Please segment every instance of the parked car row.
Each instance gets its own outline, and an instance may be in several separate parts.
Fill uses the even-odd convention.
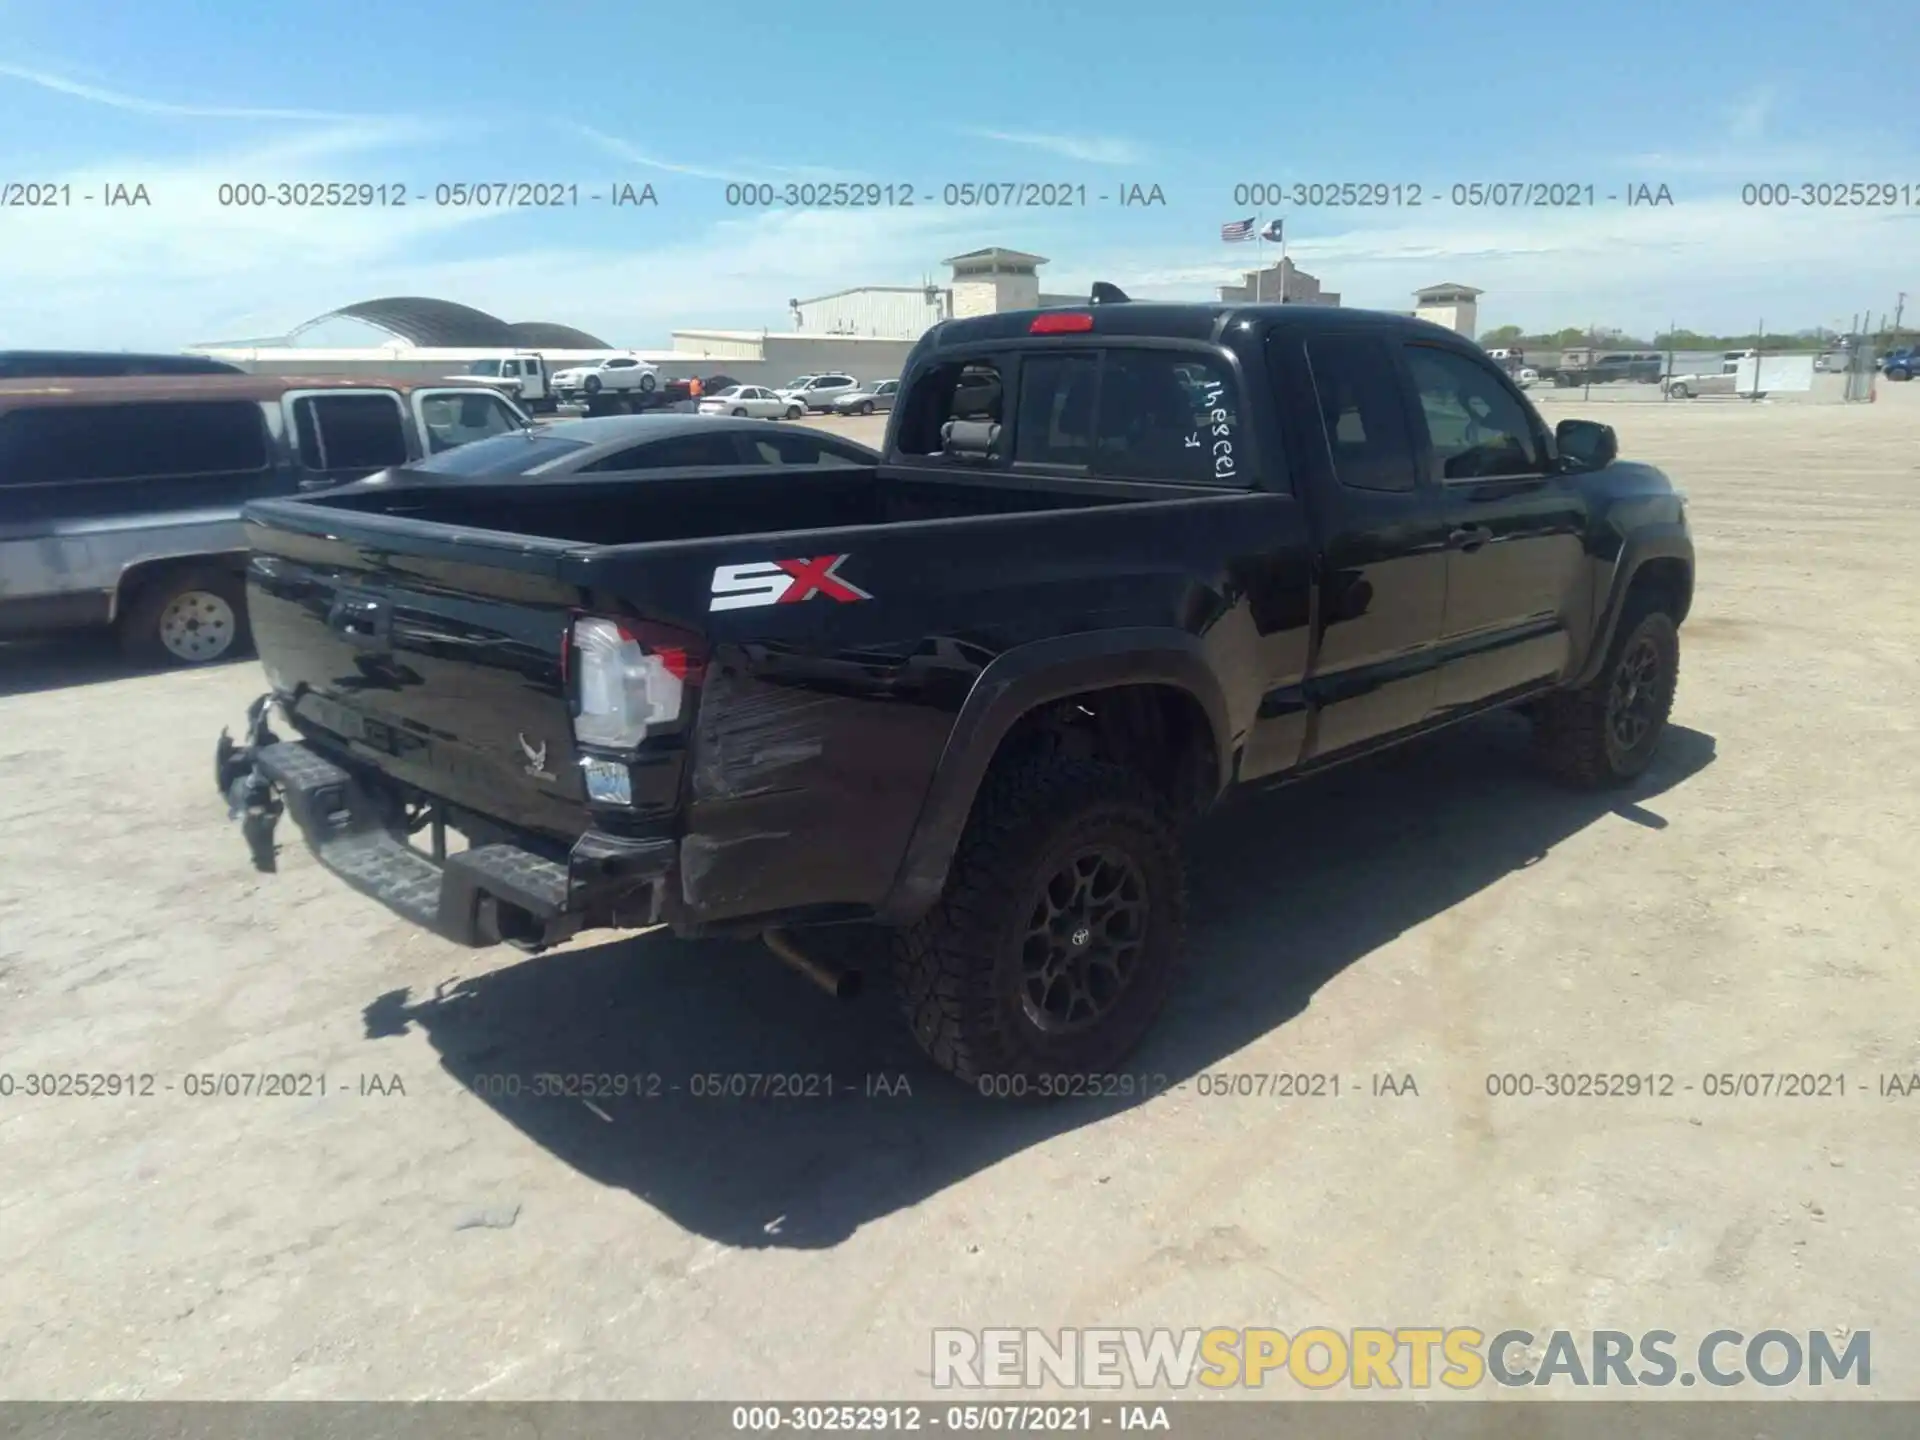
[[[850,377],[837,375],[803,376],[778,389],[742,384],[703,394],[696,407],[701,414],[791,421],[813,411],[845,415],[869,415],[890,411],[899,381],[891,379],[864,387]]]

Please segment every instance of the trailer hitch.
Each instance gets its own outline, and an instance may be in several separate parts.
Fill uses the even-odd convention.
[[[280,742],[267,719],[275,698],[271,693],[258,698],[248,707],[245,743],[237,745],[225,727],[216,746],[216,780],[228,808],[228,819],[240,819],[255,869],[263,873],[276,872],[275,826],[285,807],[268,779],[257,770],[256,757],[262,749]]]

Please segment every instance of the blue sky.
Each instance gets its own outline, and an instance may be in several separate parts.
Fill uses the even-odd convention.
[[[486,0],[379,5],[97,4],[74,10],[0,0],[0,181],[71,184],[72,207],[0,210],[0,344],[138,347],[278,333],[330,308],[382,294],[439,294],[515,319],[561,319],[634,346],[661,345],[675,326],[784,327],[785,300],[860,284],[916,284],[956,251],[999,243],[1049,256],[1045,287],[1070,292],[1105,277],[1140,295],[1199,299],[1254,259],[1254,247],[1220,244],[1219,225],[1250,213],[1286,219],[1290,256],[1353,304],[1405,309],[1414,287],[1447,279],[1483,287],[1482,325],[1771,328],[1831,323],[1920,287],[1920,131],[1911,113],[1920,16],[1909,3],[1428,5],[1035,1],[952,5],[515,5]],[[222,182],[397,183],[414,196],[403,210],[242,210],[218,204]],[[1368,209],[1234,203],[1235,184],[1345,181],[1422,186],[1426,204]],[[728,206],[728,183],[912,185],[918,204],[864,209]],[[1743,206],[1744,182],[1905,184],[1908,206],[1870,211]],[[944,186],[973,180],[1085,185],[1092,204],[1064,209],[964,208],[932,203]],[[1594,186],[1599,206],[1563,211],[1444,204],[1452,184],[1517,181]],[[437,185],[497,181],[578,184],[580,206],[526,211],[433,205]],[[150,207],[107,210],[78,198],[110,184],[146,184]],[[586,196],[652,184],[658,206],[617,211]],[[1669,187],[1674,205],[1630,208],[1604,197],[1638,184]],[[1126,209],[1095,197],[1159,185],[1165,206]]]

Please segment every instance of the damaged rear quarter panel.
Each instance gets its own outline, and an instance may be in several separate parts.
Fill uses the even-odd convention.
[[[688,832],[681,849],[681,886],[684,903],[704,921],[811,904],[874,904],[890,885],[952,723],[955,692],[963,696],[976,673],[971,668],[937,681],[921,655],[811,658],[763,645],[723,649],[708,672],[696,724]]]

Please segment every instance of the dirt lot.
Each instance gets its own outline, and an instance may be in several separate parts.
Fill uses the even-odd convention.
[[[1655,774],[1626,797],[1573,799],[1528,772],[1519,723],[1497,719],[1220,815],[1196,852],[1192,978],[1136,1067],[1188,1083],[1147,1103],[1022,1109],[980,1101],[918,1063],[879,990],[837,1006],[749,945],[602,938],[542,957],[454,949],[353,895],[290,846],[279,877],[255,876],[212,791],[212,740],[263,686],[256,666],[129,678],[102,649],[33,646],[0,656],[0,1061],[16,1092],[0,1102],[0,1392],[11,1398],[908,1397],[926,1393],[934,1325],[1463,1325],[1676,1330],[1870,1328],[1878,1396],[1919,1397],[1920,1099],[1883,1098],[1880,1076],[1920,1071],[1914,763],[1920,685],[1920,386],[1888,386],[1876,406],[1610,405],[1626,453],[1664,464],[1692,494],[1701,574],[1674,728]],[[1669,1099],[1491,1098],[1488,1074],[1566,1070],[1674,1074]],[[657,1073],[682,1090],[626,1103],[487,1096],[488,1077],[544,1071]],[[834,1074],[836,1099],[755,1103],[690,1097],[690,1076],[734,1071]],[[1844,1073],[1845,1098],[1705,1098],[1701,1077],[1727,1071]],[[1338,1099],[1203,1097],[1196,1075],[1336,1073]],[[30,1072],[153,1074],[156,1092],[142,1099],[25,1097]],[[324,1097],[190,1097],[192,1074],[324,1073]],[[1418,1094],[1373,1095],[1375,1075],[1413,1076]],[[904,1077],[912,1094],[866,1095],[866,1076]]]

